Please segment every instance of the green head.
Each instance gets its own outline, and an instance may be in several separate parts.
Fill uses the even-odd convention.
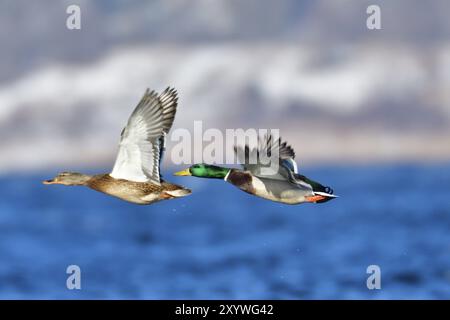
[[[225,168],[217,166],[205,164],[195,164],[190,167],[184,170],[175,173],[174,175],[179,176],[194,176],[196,177],[207,178],[224,179],[231,169],[229,168]]]

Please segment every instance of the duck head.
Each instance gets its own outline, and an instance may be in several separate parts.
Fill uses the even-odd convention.
[[[79,185],[84,185],[93,177],[79,173],[69,172],[65,172],[58,174],[54,179],[42,181],[44,182],[42,183],[46,185],[54,184],[58,184],[70,186]]]
[[[231,169],[212,165],[202,164],[195,164],[190,167],[184,170],[174,173],[174,175],[179,176],[193,176],[203,178],[207,178],[224,179],[227,175]]]

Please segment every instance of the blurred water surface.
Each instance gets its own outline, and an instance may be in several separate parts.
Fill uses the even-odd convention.
[[[56,299],[208,299],[213,298],[236,299],[331,299],[450,298],[450,165],[397,165],[317,167],[304,168],[304,174],[333,187],[340,198],[321,205],[287,206],[252,197],[221,181],[167,177],[192,188],[195,192],[190,197],[146,206],[132,205],[86,189],[41,185],[40,181],[54,173],[24,176],[7,175],[0,178],[0,298]],[[66,267],[73,264],[79,265],[82,272],[82,290],[66,290]],[[373,264],[379,265],[382,273],[382,290],[366,289],[366,267]]]

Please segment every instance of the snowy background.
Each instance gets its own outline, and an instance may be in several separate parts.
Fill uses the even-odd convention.
[[[303,0],[251,0],[91,1],[0,1],[0,298],[52,298],[178,298],[287,298],[292,299],[351,298],[449,298],[450,289],[450,207],[448,199],[450,180],[450,3],[446,0]],[[341,198],[322,205],[285,206],[252,197],[222,182],[170,177],[176,169],[166,155],[163,170],[164,176],[195,190],[190,197],[140,208],[83,188],[50,188],[39,183],[62,169],[107,172],[114,161],[120,132],[146,87],[163,90],[168,84],[177,87],[181,101],[174,127],[192,129],[193,120],[204,120],[203,128],[276,128],[294,146],[302,173],[334,188]],[[82,291],[66,290],[66,266],[77,263],[82,269]],[[382,290],[369,291],[366,286],[366,268],[375,263],[382,269]],[[366,29],[366,8],[373,3],[381,6],[382,30]],[[82,30],[66,29],[66,8],[73,3],[81,7]]]
[[[446,15],[449,8],[448,1],[339,1],[335,0],[311,1],[210,1],[206,0],[142,1],[40,1],[30,3],[23,1],[3,1],[0,5],[0,125],[1,147],[0,171],[51,168],[68,164],[110,166],[114,158],[120,130],[147,86],[161,91],[168,85],[176,86],[180,95],[180,106],[174,127],[191,128],[193,120],[204,120],[204,128],[276,128],[295,147],[302,162],[316,162],[441,161],[450,159],[449,135],[450,127],[450,23]],[[82,17],[82,30],[68,30],[65,26],[67,5],[80,4]],[[382,31],[366,29],[367,5],[378,3],[382,10]]]

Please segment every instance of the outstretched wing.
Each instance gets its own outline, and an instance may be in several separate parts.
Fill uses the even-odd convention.
[[[139,182],[148,182],[160,184],[160,159],[164,148],[165,136],[172,126],[176,110],[177,104],[176,90],[168,88],[158,97],[156,92],[147,90],[130,117],[126,126],[122,132],[117,158],[111,174],[113,178]]]
[[[159,140],[160,149],[159,158],[159,163],[161,163],[165,149],[166,143],[166,136],[170,130],[173,124],[175,117],[178,101],[177,93],[175,89],[168,87],[163,91],[159,97],[161,103],[162,111],[162,116],[163,134]]]
[[[258,139],[258,144],[257,148],[250,149],[249,145],[245,145],[243,148],[239,146],[233,147],[239,161],[245,170],[250,171],[253,175],[263,177],[269,177],[275,179],[285,179],[290,177],[286,171],[297,173],[297,166],[294,160],[295,156],[294,150],[286,142],[282,142],[281,138],[277,139],[273,139],[272,135],[268,134],[262,139]],[[260,160],[263,155],[267,159],[272,157],[272,155],[277,156],[278,171],[267,174],[271,170],[263,170],[271,168],[271,163],[264,163]]]

